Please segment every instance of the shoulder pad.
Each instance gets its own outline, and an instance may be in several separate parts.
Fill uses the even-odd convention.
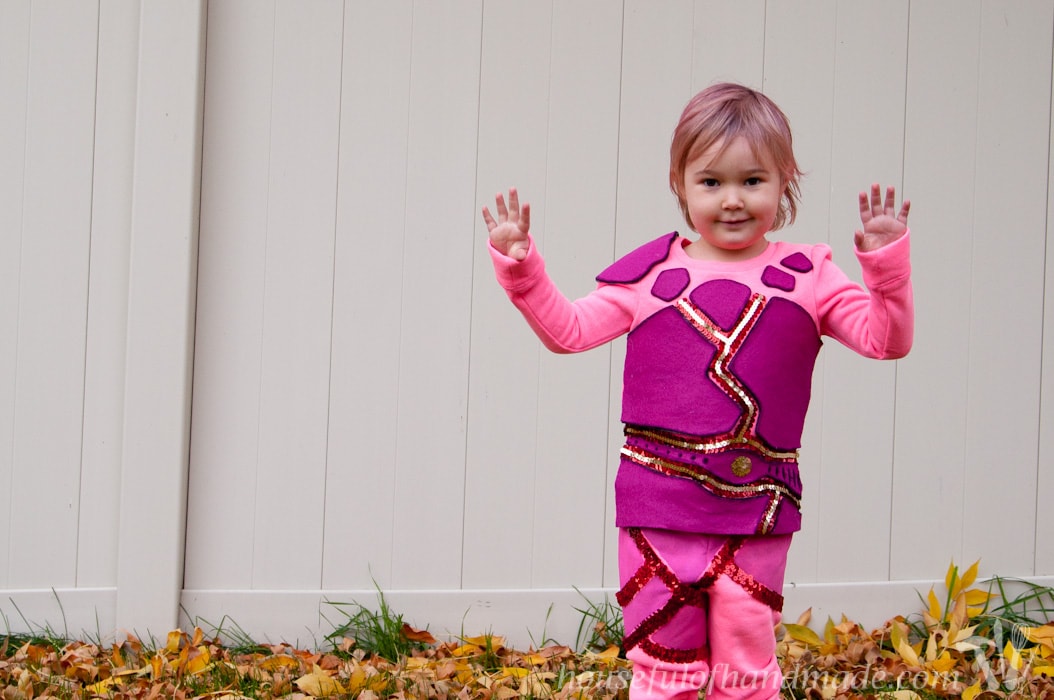
[[[672,232],[641,246],[619,259],[595,277],[598,282],[618,284],[625,284],[637,282],[645,277],[651,269],[668,258],[672,244],[678,237],[678,232]]]

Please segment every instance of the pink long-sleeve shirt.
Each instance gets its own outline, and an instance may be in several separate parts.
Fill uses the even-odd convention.
[[[715,534],[785,534],[800,529],[801,484],[798,471],[798,451],[810,396],[811,378],[822,335],[832,337],[864,356],[885,359],[903,357],[912,346],[913,314],[908,235],[875,251],[858,253],[866,289],[853,282],[833,263],[829,246],[770,242],[762,254],[746,261],[722,262],[694,259],[683,250],[688,241],[673,232],[649,242],[615,262],[597,277],[599,287],[581,299],[570,301],[554,285],[532,240],[526,259],[518,262],[490,247],[497,278],[545,346],[558,353],[583,352],[628,332],[622,418],[627,436],[616,481],[616,524],[621,527],[647,527]]]

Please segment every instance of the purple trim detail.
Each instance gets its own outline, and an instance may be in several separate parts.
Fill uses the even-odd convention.
[[[780,261],[781,266],[796,272],[803,273],[809,272],[813,269],[813,265],[807,256],[800,252],[795,253],[786,257]]]
[[[598,282],[620,284],[626,284],[638,282],[646,276],[654,267],[668,258],[672,244],[678,237],[677,232],[672,232],[643,245],[619,259],[595,277]]]
[[[671,301],[679,296],[687,287],[690,282],[690,275],[685,268],[672,268],[663,271],[656,278],[651,290],[652,295],[667,302]]]
[[[769,287],[789,292],[794,291],[796,284],[795,277],[779,269],[772,266],[766,266],[761,278],[762,283]]]

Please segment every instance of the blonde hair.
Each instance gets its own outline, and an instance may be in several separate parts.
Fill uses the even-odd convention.
[[[699,92],[687,104],[674,131],[670,154],[670,187],[677,198],[686,222],[691,226],[684,189],[685,170],[688,162],[716,144],[723,150],[737,137],[744,137],[756,157],[770,156],[781,178],[783,191],[772,229],[776,230],[794,221],[800,199],[799,181],[802,175],[793,153],[791,128],[786,116],[772,100],[756,90],[734,83],[717,83]]]

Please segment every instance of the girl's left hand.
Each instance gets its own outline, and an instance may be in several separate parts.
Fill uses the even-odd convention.
[[[855,232],[854,240],[858,250],[863,251],[875,250],[900,238],[908,231],[907,220],[910,208],[909,200],[903,200],[899,213],[895,213],[895,189],[891,186],[886,189],[884,203],[881,194],[881,187],[878,183],[871,185],[870,198],[866,192],[859,193],[860,216],[863,228]]]

